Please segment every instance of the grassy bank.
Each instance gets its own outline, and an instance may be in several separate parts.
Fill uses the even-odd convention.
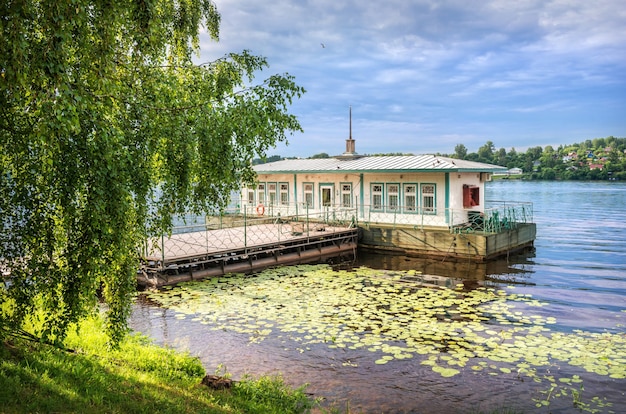
[[[0,412],[7,413],[47,412],[134,413],[306,413],[316,404],[304,392],[304,387],[294,390],[287,387],[279,377],[245,378],[224,390],[213,390],[200,383],[206,372],[197,358],[153,345],[144,337],[130,334],[118,350],[108,350],[101,320],[96,318],[82,324],[79,331],[71,333],[66,342],[67,351],[11,336],[0,344]]]

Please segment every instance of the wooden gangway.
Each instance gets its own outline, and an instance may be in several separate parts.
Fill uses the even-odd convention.
[[[246,226],[190,231],[150,240],[141,256],[141,270],[137,275],[138,284],[143,287],[156,287],[231,273],[247,273],[274,266],[308,262],[345,254],[355,254],[357,246],[358,230],[355,226],[341,226],[310,222],[272,222]]]

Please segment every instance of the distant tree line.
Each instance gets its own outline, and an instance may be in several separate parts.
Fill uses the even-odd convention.
[[[519,152],[512,148],[508,151],[504,148],[497,149],[492,141],[488,141],[475,152],[469,153],[465,145],[461,144],[456,145],[454,154],[448,155],[453,158],[488,163],[504,166],[510,169],[519,167],[523,172],[523,177],[528,179],[549,180],[626,180],[626,138],[611,137],[590,139],[583,142],[566,145],[561,145],[556,149],[549,145],[544,147],[538,146],[529,148],[524,152]]]
[[[252,164],[255,165],[273,162],[282,160],[285,158],[279,155],[272,155],[274,156],[270,156],[263,158],[257,158],[253,159]]]
[[[544,147],[538,146],[529,148],[524,152],[518,152],[514,147],[508,151],[504,148],[497,149],[493,141],[488,141],[475,152],[470,153],[464,144],[456,144],[453,154],[435,154],[437,155],[504,166],[509,169],[518,168],[523,171],[523,178],[541,180],[626,180],[626,138],[618,138],[610,136],[605,138],[596,138],[568,145],[561,145],[556,149],[549,145]],[[285,159],[277,154],[263,159],[255,159],[253,164],[258,164],[277,161]],[[308,157],[313,159],[318,158],[331,158],[327,153],[319,153]],[[401,153],[370,154],[373,155],[409,155]]]

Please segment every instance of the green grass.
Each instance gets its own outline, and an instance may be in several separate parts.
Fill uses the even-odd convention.
[[[82,323],[80,330],[69,335],[65,343],[70,352],[46,345],[9,337],[0,344],[0,413],[54,412],[59,413],[75,412],[104,413],[307,413],[318,404],[305,394],[304,387],[293,389],[286,386],[280,377],[244,378],[228,390],[216,391],[200,384],[205,372],[198,358],[156,346],[144,337],[130,334],[117,351],[108,349],[101,319],[95,318]]]

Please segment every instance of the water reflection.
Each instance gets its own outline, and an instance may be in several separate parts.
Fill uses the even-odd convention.
[[[467,261],[457,261],[414,257],[397,254],[380,254],[359,250],[354,266],[363,266],[375,269],[408,271],[415,270],[426,276],[434,276],[432,281],[440,286],[453,287],[460,281],[475,281],[510,284],[534,284],[530,279],[534,272],[532,266],[535,255],[533,251],[518,254],[485,263],[479,263]]]

